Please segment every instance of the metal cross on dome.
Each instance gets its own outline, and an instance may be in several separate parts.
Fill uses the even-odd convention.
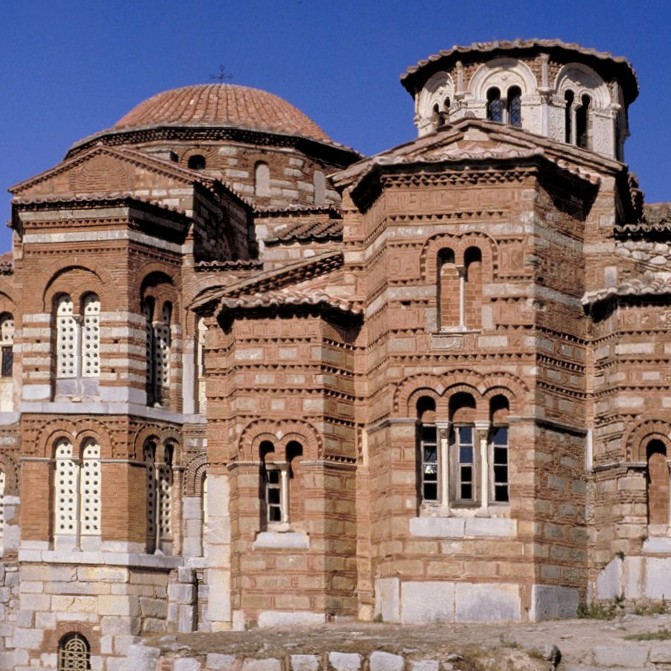
[[[233,75],[226,72],[226,67],[223,65],[219,65],[219,73],[210,76],[210,79],[213,80],[219,81],[220,83],[224,83],[224,81],[233,79]]]

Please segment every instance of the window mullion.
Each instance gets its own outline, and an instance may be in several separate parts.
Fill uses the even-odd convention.
[[[475,437],[479,444],[480,466],[480,508],[482,512],[487,512],[489,505],[490,469],[488,444],[489,423],[476,422],[475,427]]]
[[[441,507],[447,508],[449,505],[450,494],[449,493],[449,479],[450,475],[449,458],[449,422],[436,422],[439,446],[439,473],[440,503]]]

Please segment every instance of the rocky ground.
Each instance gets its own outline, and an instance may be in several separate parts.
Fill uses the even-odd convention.
[[[156,637],[146,643],[160,648],[165,655],[195,657],[211,652],[253,658],[281,658],[290,655],[321,655],[328,651],[357,652],[366,657],[375,650],[402,655],[406,660],[443,659],[443,668],[458,671],[502,670],[531,671],[553,669],[560,671],[601,668],[671,668],[656,665],[649,652],[644,659],[640,650],[671,649],[671,614],[643,615],[626,614],[611,620],[589,619],[564,620],[531,624],[450,624],[419,626],[384,624],[335,624],[305,628],[254,629],[242,632],[203,633]]]

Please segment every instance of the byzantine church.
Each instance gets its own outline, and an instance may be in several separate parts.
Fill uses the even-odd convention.
[[[356,620],[404,623],[531,621],[574,616],[580,607],[603,600],[652,601],[671,595],[670,475],[671,425],[671,205],[647,205],[625,161],[629,106],[639,94],[636,74],[627,59],[556,40],[520,40],[453,47],[409,67],[400,81],[414,101],[415,139],[369,158],[339,143],[290,103],[268,92],[222,82],[161,92],[128,112],[114,126],[74,143],[59,164],[12,187],[13,250],[0,260],[0,651],[0,668],[120,670],[128,646],[150,633],[209,631]]]

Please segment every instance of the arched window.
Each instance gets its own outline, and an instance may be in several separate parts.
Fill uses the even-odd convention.
[[[507,120],[509,124],[516,127],[522,127],[521,104],[521,88],[514,86],[508,89],[507,98],[507,104],[506,108],[507,114]]]
[[[148,440],[143,447],[143,453],[146,475],[146,545],[148,553],[153,553],[159,550],[165,553],[169,552],[172,539],[173,474],[172,469],[174,454],[174,446],[168,443],[163,446],[163,455],[161,459],[159,447],[155,440]]]
[[[458,504],[473,504],[479,500],[478,465],[477,444],[475,432],[475,400],[469,393],[459,392],[450,399],[449,407],[451,424],[450,447],[451,472],[455,475],[451,480],[451,500]]]
[[[509,404],[506,396],[498,395],[490,400],[490,434],[488,454],[489,462],[489,486],[491,500],[496,503],[507,503],[509,499],[509,470],[508,447],[508,420]]]
[[[100,300],[96,294],[90,293],[83,296],[80,305],[77,309],[70,295],[62,294],[56,299],[56,392],[68,395],[92,394],[91,382],[85,382],[84,379],[98,378],[100,374]]]
[[[567,90],[564,95],[565,106],[564,108],[565,130],[565,142],[571,144],[575,144],[576,141],[573,134],[574,128],[574,103],[575,95],[572,90]]]
[[[79,510],[78,512],[79,488],[78,468],[73,456],[73,445],[66,439],[61,439],[55,445],[55,468],[54,473],[55,485],[54,489],[55,501],[54,509],[55,513],[54,527],[56,539],[68,536],[70,541],[75,544],[78,536]]]
[[[164,405],[169,396],[170,371],[171,337],[172,304],[168,301],[163,302],[159,315],[155,314],[158,312],[155,298],[150,296],[145,298],[143,307],[146,323],[146,351],[147,371],[146,388],[148,405]]]
[[[91,669],[90,662],[90,646],[86,638],[77,633],[69,633],[61,639],[59,644],[58,659],[58,671],[86,671]]]
[[[262,441],[259,450],[262,467],[263,501],[265,525],[270,529],[286,529],[290,525],[300,521],[302,508],[302,478],[300,462],[303,452],[302,445],[296,441],[292,441],[288,444],[284,455],[277,455],[272,441]]]
[[[667,450],[665,444],[660,440],[651,440],[646,447],[647,469],[648,524],[663,526],[665,530],[669,523],[669,513],[670,497],[669,492],[670,486],[669,469],[667,459]]]
[[[492,87],[487,92],[487,119],[492,121],[501,122],[503,121],[503,104],[501,98],[501,91],[496,87]]]
[[[324,173],[321,171],[315,171],[313,176],[314,194],[314,205],[323,205],[326,201],[326,181]]]
[[[439,457],[437,428],[435,423],[436,419],[435,414],[436,408],[434,399],[430,397],[423,397],[418,400],[417,407],[419,446],[420,486],[421,500],[425,502],[435,502],[439,500],[439,480],[440,468],[443,464]]]
[[[187,162],[188,168],[195,170],[202,170],[206,168],[206,160],[204,156],[199,154],[196,154],[189,157]]]
[[[258,162],[255,167],[255,195],[261,197],[270,197],[270,173],[268,164],[264,162]]]
[[[585,94],[581,99],[581,104],[576,111],[576,143],[579,147],[588,149],[590,148],[589,125],[589,117],[591,100],[589,96]]]
[[[5,519],[4,512],[4,499],[6,483],[6,475],[4,471],[0,469],[0,548],[2,547],[2,543],[4,528]]]
[[[441,328],[446,328],[452,326],[457,326],[461,324],[460,297],[460,275],[455,262],[455,254],[450,248],[441,249],[438,255],[438,301],[439,323]]]
[[[101,530],[101,481],[100,446],[90,438],[83,446],[80,477],[80,532],[82,536],[95,536],[100,534]]]
[[[13,352],[14,330],[14,320],[12,315],[8,313],[3,313],[0,317],[0,343],[1,353],[0,376],[4,378],[11,378],[13,370]]]
[[[464,275],[463,299],[464,305],[463,309],[464,317],[462,321],[463,325],[467,328],[478,328],[481,326],[482,298],[482,253],[480,249],[476,247],[470,247],[465,251],[464,258]]]

